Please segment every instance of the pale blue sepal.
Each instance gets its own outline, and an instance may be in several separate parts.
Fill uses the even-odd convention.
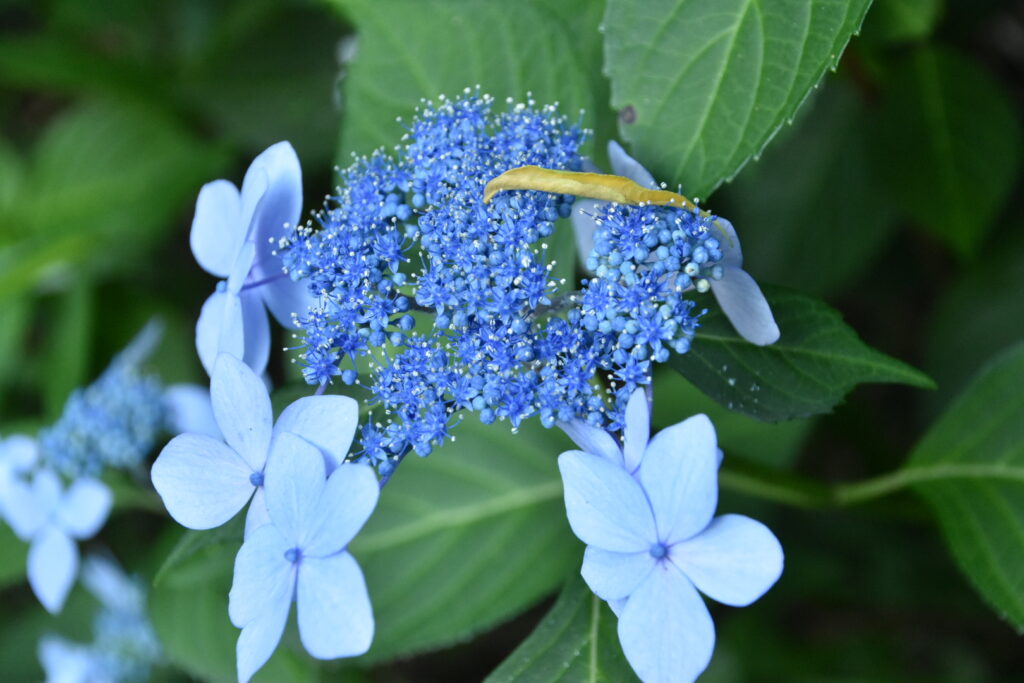
[[[322,659],[357,656],[366,652],[372,643],[375,624],[366,584],[360,568],[350,554],[343,552],[324,558],[310,558],[303,563],[297,582],[297,604],[300,638],[307,651],[314,657]]]
[[[718,453],[714,427],[706,415],[697,415],[662,430],[649,441],[639,472],[639,479],[657,519],[659,540],[668,545],[689,538],[703,530],[711,520],[717,504]]]
[[[631,596],[622,611],[618,624],[618,634],[625,656],[636,673],[646,683],[688,683],[694,681],[708,666],[714,649],[715,637],[714,626],[706,606],[691,582],[670,562],[660,562]]]
[[[671,548],[671,558],[685,573],[701,592],[721,603],[739,607],[749,605],[767,592],[781,576],[784,561],[782,547],[772,532],[762,523],[742,515],[729,514],[717,517],[702,533]]]
[[[274,430],[290,432],[301,437],[318,448],[324,456],[328,475],[344,460],[350,447],[358,424],[359,414],[358,402],[349,397],[334,395],[300,397],[284,409],[279,417]]]
[[[558,425],[582,451],[605,458],[607,460],[620,466],[623,464],[623,454],[614,438],[604,430],[581,420],[574,420],[570,422],[557,422]]]
[[[647,576],[657,562],[648,550],[634,553],[621,553],[603,550],[589,545],[585,551],[581,574],[587,584],[598,597],[609,601],[627,598]]]
[[[64,531],[54,525],[47,525],[33,540],[28,553],[27,574],[30,586],[44,608],[51,614],[58,614],[62,609],[78,570],[79,556],[76,544]]]
[[[601,457],[579,451],[570,451],[560,455],[558,461],[563,483],[567,516],[574,533],[587,544],[608,550],[628,553],[648,550],[657,537],[653,514],[640,484],[621,467]]]

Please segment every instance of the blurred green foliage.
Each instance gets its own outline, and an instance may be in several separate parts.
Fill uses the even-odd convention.
[[[706,201],[716,212],[732,219],[743,239],[746,268],[760,280],[824,298],[871,347],[922,368],[938,385],[931,393],[895,384],[857,388],[830,414],[771,425],[727,409],[666,368],[655,380],[655,424],[662,427],[694,412],[708,412],[718,427],[726,461],[828,486],[897,472],[916,443],[988,360],[1024,337],[1024,244],[1020,165],[1024,59],[1014,41],[1024,22],[1009,0],[885,0],[831,3],[843,12],[803,13],[829,4],[817,0],[729,4],[734,9],[794,10],[758,31],[751,15],[719,25],[730,41],[696,20],[686,41],[663,16],[701,18],[709,3],[608,1],[369,0],[174,0],[163,3],[5,0],[0,12],[0,433],[36,428],[56,416],[71,389],[95,377],[116,350],[154,313],[163,316],[168,332],[153,365],[166,381],[204,380],[192,346],[193,322],[213,283],[193,262],[186,243],[193,203],[200,184],[219,176],[239,180],[249,159],[273,141],[291,139],[303,163],[308,208],[333,187],[332,163],[397,141],[419,100],[479,84],[494,96],[556,101],[596,132],[590,150],[599,164],[616,129],[660,179],[703,195],[737,172]],[[480,680],[510,654],[539,621],[541,628],[495,673],[556,671],[537,646],[550,639],[557,654],[614,642],[576,584],[569,583],[556,603],[523,613],[572,574],[580,551],[561,514],[554,457],[566,442],[538,428],[516,437],[466,423],[455,443],[402,471],[356,551],[371,581],[381,636],[375,655],[355,663],[317,663],[301,651],[293,623],[264,680]],[[959,575],[924,502],[905,493],[852,510],[792,511],[725,490],[721,508],[755,515],[775,529],[788,553],[782,582],[751,610],[714,609],[720,644],[707,681],[1002,681],[1019,672],[1019,640]],[[153,589],[151,610],[168,655],[158,680],[231,679],[235,633],[225,613],[235,539],[188,543],[161,512],[138,499],[121,509],[97,542],[151,579],[166,562],[174,565]],[[39,679],[34,642],[47,630],[85,639],[93,605],[78,588],[60,619],[43,614],[22,582],[24,546],[0,528],[0,678]],[[977,426],[957,406],[920,445],[910,467],[963,452],[972,458],[1003,452],[978,442],[955,453],[931,446],[969,438]],[[1019,623],[1021,552],[1000,555],[1009,589],[986,593]],[[980,585],[989,581],[968,535],[946,514],[942,522],[960,562]],[[1002,487],[987,511],[1010,508],[1005,537],[1019,530],[1021,490]],[[777,90],[750,89],[767,81],[796,53],[809,63]],[[1018,382],[996,397],[964,395],[981,417],[1016,399]],[[818,44],[789,40],[793,25],[817,27]],[[271,368],[276,385],[297,381],[285,357]],[[536,493],[511,512],[499,504],[524,491]],[[573,672],[619,679],[569,658]],[[480,464],[460,481],[456,457]],[[472,647],[412,655],[472,638]],[[839,55],[866,10],[863,32]],[[922,492],[932,501],[961,487]],[[751,54],[763,57],[762,70],[748,68]]]

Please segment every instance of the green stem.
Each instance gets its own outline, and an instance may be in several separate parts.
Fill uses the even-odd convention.
[[[720,484],[725,489],[759,499],[806,509],[836,508],[862,504],[905,490],[916,484],[945,480],[996,479],[1022,481],[1019,470],[1000,464],[970,464],[950,463],[901,469],[857,482],[827,485],[808,478],[744,462],[734,461],[720,471]]]

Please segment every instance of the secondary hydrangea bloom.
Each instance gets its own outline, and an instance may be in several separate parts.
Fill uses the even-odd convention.
[[[39,659],[46,673],[48,683],[129,683],[148,679],[151,667],[160,655],[159,644],[147,616],[145,592],[140,582],[129,577],[111,560],[94,556],[84,561],[82,580],[88,590],[99,600],[101,607],[93,622],[93,641],[88,644],[79,644],[51,635],[41,638],[38,650]]]
[[[708,666],[714,647],[714,625],[699,592],[725,604],[744,607],[762,596],[780,577],[784,560],[780,543],[762,523],[740,515],[713,516],[717,503],[717,473],[719,457],[714,429],[708,417],[700,414],[661,431],[648,441],[640,454],[633,445],[647,441],[646,415],[639,410],[626,418],[626,447],[617,453],[605,447],[598,452],[568,451],[559,457],[568,517],[574,533],[587,544],[581,574],[594,593],[609,603],[619,616],[618,633],[625,655],[640,678],[649,683],[693,680]]]
[[[71,394],[58,421],[38,434],[41,461],[67,477],[74,478],[80,475],[98,476],[105,467],[130,468],[141,463],[154,447],[164,420],[162,397],[163,389],[157,377],[142,373],[140,366],[151,353],[162,335],[162,325],[152,321],[117,355],[99,378],[89,386],[77,389]]]
[[[768,345],[778,340],[780,334],[767,301],[754,279],[742,269],[742,252],[736,232],[731,223],[722,217],[708,217],[715,243],[709,251],[721,250],[718,257],[707,260],[707,254],[693,253],[691,272],[683,272],[688,278],[684,285],[700,289],[709,287],[736,331],[747,340],[758,345]],[[602,225],[613,226],[622,221],[623,207],[616,208],[605,202],[586,199],[577,203],[572,217],[580,254],[593,270],[600,266],[594,250],[600,246]],[[617,142],[611,140],[607,147],[614,174],[627,177],[644,187],[656,190],[659,186],[649,172],[638,162],[627,154]],[[663,207],[648,207],[626,209],[626,213],[656,214],[666,212]],[[678,213],[696,213],[677,209],[670,209]]]
[[[58,475],[49,468],[36,471],[31,483],[16,482],[9,491],[8,520],[16,535],[24,541],[30,542],[27,564],[27,573],[30,585],[43,606],[51,613],[60,613],[78,570],[79,554],[75,540],[89,539],[98,532],[108,517],[112,504],[112,495],[107,487],[95,479],[80,477],[65,491]]]
[[[229,598],[229,613],[232,623],[242,629],[237,645],[238,681],[247,681],[270,657],[281,638],[294,596],[297,606],[299,634],[304,647],[313,656],[322,659],[356,656],[369,650],[375,626],[363,574],[346,547],[367,520],[377,503],[380,488],[375,474],[369,466],[351,463],[338,466],[328,477],[323,458],[316,448],[304,440],[287,432],[277,437],[278,446],[267,465],[265,487],[269,521],[248,536],[237,555],[233,583]]]
[[[220,179],[204,185],[199,194],[190,236],[191,249],[199,265],[211,274],[224,279],[204,304],[196,328],[196,347],[203,366],[210,375],[219,352],[224,351],[243,359],[259,374],[265,369],[270,349],[270,334],[266,306],[282,326],[293,326],[293,314],[303,315],[311,299],[304,285],[293,282],[284,271],[276,250],[279,241],[300,219],[302,200],[301,170],[295,151],[287,141],[273,145],[256,157],[245,174],[241,190],[228,180]]]
[[[223,440],[205,434],[189,433],[178,435],[165,446],[152,466],[152,481],[172,517],[184,526],[195,529],[209,529],[227,522],[252,498],[246,522],[247,533],[266,520],[263,483],[266,463],[279,446],[281,433],[288,432],[297,435],[319,449],[329,471],[342,462],[352,441],[358,419],[358,406],[352,398],[331,395],[304,397],[289,405],[275,423],[266,385],[249,366],[229,354],[221,353],[213,369],[210,392],[214,417]]]

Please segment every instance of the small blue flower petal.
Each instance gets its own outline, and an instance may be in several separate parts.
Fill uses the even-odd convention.
[[[359,412],[358,402],[349,397],[334,395],[323,395],[300,398],[286,407],[279,417],[275,426],[275,431],[286,431],[299,436],[319,448],[324,456],[328,475],[343,461],[351,445],[358,424]]]
[[[585,552],[581,572],[582,576],[595,595],[605,600],[615,600],[628,597],[646,578],[658,561],[647,550],[634,553],[622,553],[603,550],[594,546],[588,546]]]
[[[219,354],[211,378],[211,398],[214,415],[227,444],[239,454],[255,472],[262,470],[266,462],[273,428],[273,417],[270,399],[265,384],[253,370],[239,359],[227,354]]]
[[[717,505],[717,479],[718,471],[717,444],[713,425],[705,415],[696,415],[680,423],[662,430],[651,439],[645,452],[639,472],[639,478],[657,520],[659,541],[670,544],[692,537],[708,526]]]
[[[235,185],[229,181],[221,179],[206,184],[201,189],[198,197],[190,234],[190,246],[195,259],[204,270],[220,278],[227,278],[241,245],[246,237],[246,226],[241,223],[241,198]]]
[[[263,597],[264,611],[245,625],[239,636],[236,647],[237,670],[239,683],[246,683],[269,659],[279,643],[286,625],[292,599],[294,579],[287,584],[287,594],[281,593],[268,594]]]
[[[753,278],[741,268],[727,268],[721,280],[710,280],[711,290],[726,316],[737,332],[745,339],[756,345],[763,346],[772,344],[779,340],[781,334],[766,298]]]
[[[721,603],[739,607],[749,605],[770,589],[781,575],[783,567],[783,552],[779,541],[765,525],[746,516],[731,514],[716,517],[706,529],[694,537],[675,545],[671,550],[672,561],[685,573],[701,592]]]
[[[635,159],[628,154],[616,140],[609,140],[607,147],[608,155],[614,174],[629,178],[640,185],[649,189],[658,189],[659,186],[651,174]]]
[[[344,549],[368,520],[378,501],[380,489],[376,476],[368,465],[350,463],[339,466],[330,477],[316,505],[316,510],[312,516],[313,525],[308,532],[308,541],[303,547],[308,556],[328,556]]]
[[[286,606],[290,605],[296,567],[285,559],[285,553],[293,546],[274,525],[266,525],[255,530],[245,540],[235,559],[233,583],[229,595],[229,616],[233,625],[242,628],[267,611],[275,609],[275,604],[283,600]]]
[[[623,454],[615,440],[609,433],[600,428],[580,420],[573,420],[568,422],[561,422],[557,424],[582,451],[600,456],[622,467],[623,461]]]
[[[288,432],[277,432],[274,436],[272,451],[267,463],[264,485],[267,509],[272,523],[291,544],[304,548],[316,520],[317,504],[326,485],[326,476],[323,456],[317,448],[304,439]]]
[[[623,455],[625,468],[631,473],[635,472],[640,465],[649,440],[650,430],[650,409],[645,388],[638,388],[631,394],[625,410],[625,425],[623,431]]]
[[[27,574],[30,586],[44,608],[53,615],[60,612],[73,584],[78,569],[79,555],[77,545],[64,531],[55,525],[47,525],[34,538],[29,549],[27,565]]]
[[[345,551],[331,556],[320,558],[309,558],[302,563],[297,582],[297,604],[300,638],[307,651],[314,657],[322,659],[357,656],[368,651],[374,635],[374,621],[371,604],[362,571],[352,556]]]
[[[191,529],[207,529],[217,527],[231,519],[245,504],[253,494],[254,487],[249,479],[253,470],[238,453],[223,443],[208,436],[197,434],[182,434],[171,440],[162,450],[151,468],[151,479],[168,512],[180,524]]]
[[[620,466],[598,456],[578,451],[570,451],[560,455],[558,461],[563,481],[565,502],[569,522],[575,534],[586,543],[607,550],[619,552],[646,552],[652,543],[658,540],[654,517],[640,484]]]
[[[715,635],[714,626],[706,606],[695,588],[683,573],[670,562],[662,562],[649,574],[647,578],[629,598],[619,618],[618,633],[624,654],[634,670],[645,683],[681,683],[695,680],[707,667],[714,649]]]
[[[99,481],[88,477],[81,477],[72,483],[63,495],[55,513],[57,524],[73,538],[85,540],[92,537],[100,530],[108,517],[113,503],[113,497],[109,489]]]

